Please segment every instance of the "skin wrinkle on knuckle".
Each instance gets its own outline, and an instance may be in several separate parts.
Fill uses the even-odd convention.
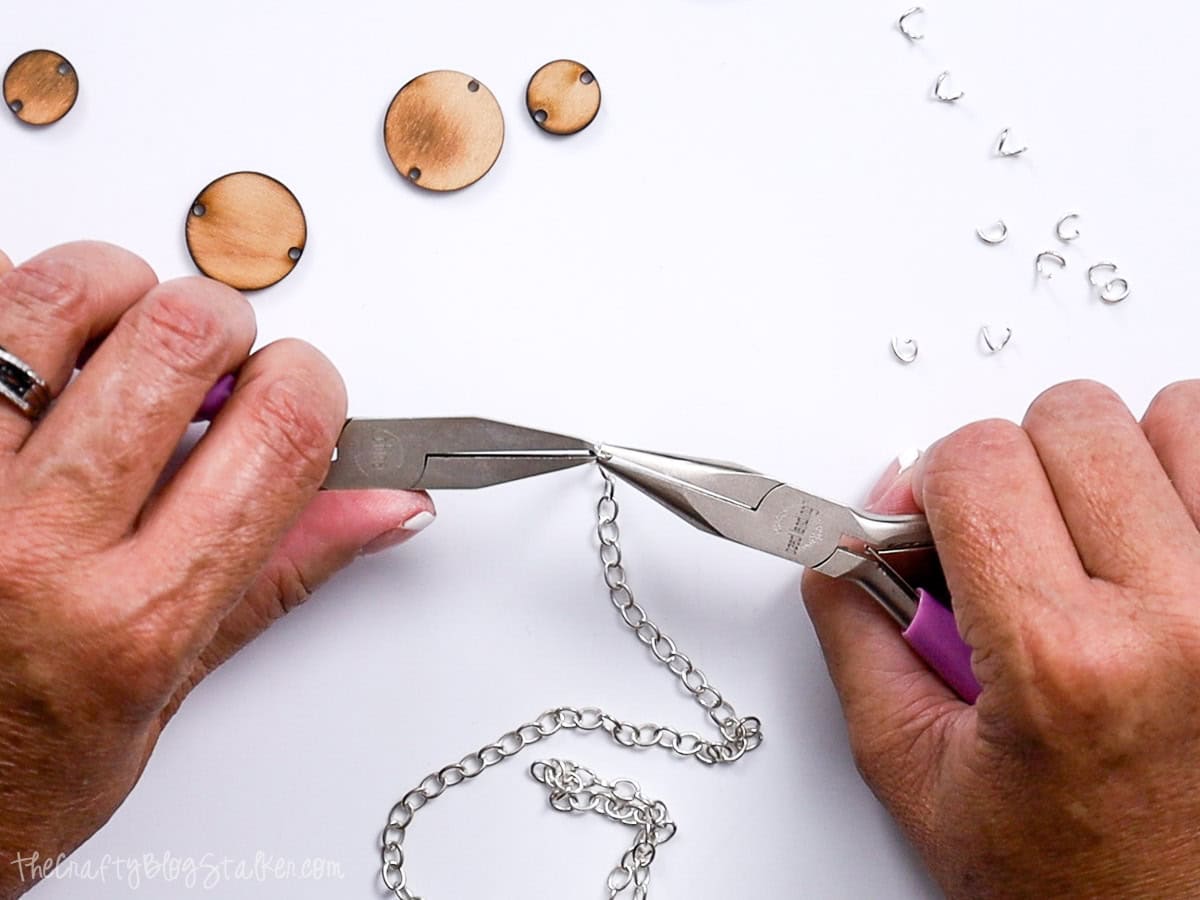
[[[955,509],[957,497],[963,496],[987,498],[993,496],[997,488],[1004,486],[983,481],[985,475],[991,479],[997,479],[1005,473],[984,465],[996,459],[1007,460],[1029,448],[1029,437],[1021,427],[1005,420],[994,419],[979,422],[959,430],[935,445],[927,455],[923,481],[926,500],[932,497],[941,501],[946,508]],[[1014,480],[1010,473],[1007,480]]]
[[[164,286],[151,293],[144,301],[136,319],[137,343],[171,371],[184,375],[191,375],[198,369],[203,369],[221,354],[233,337],[221,311],[204,298],[189,295],[177,286]]]
[[[88,278],[85,272],[73,263],[61,259],[42,258],[32,260],[0,277],[0,295],[5,301],[6,308],[17,307],[32,321],[42,321],[48,313],[56,320],[69,326],[74,333],[85,327],[81,313],[87,297]]]
[[[321,408],[324,404],[319,401],[320,390],[305,378],[294,376],[283,376],[266,384],[251,402],[254,435],[252,439],[276,462],[283,466],[290,476],[298,479],[308,488],[310,482],[318,486],[327,472],[337,436],[329,415]]]

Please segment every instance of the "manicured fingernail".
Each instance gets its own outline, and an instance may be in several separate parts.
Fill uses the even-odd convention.
[[[422,531],[435,521],[436,515],[430,511],[421,511],[406,521],[403,526],[404,530],[415,533]]]
[[[869,510],[886,497],[904,474],[909,471],[920,457],[920,451],[916,449],[910,449],[901,452],[885,471],[879,481],[869,493],[865,505]]]
[[[435,521],[436,515],[429,511],[420,511],[408,519],[399,527],[387,531],[367,544],[363,549],[363,555],[375,554],[402,544],[427,527]]]
[[[227,374],[218,380],[209,391],[193,419],[196,422],[212,420],[231,397],[237,380],[233,374]]]

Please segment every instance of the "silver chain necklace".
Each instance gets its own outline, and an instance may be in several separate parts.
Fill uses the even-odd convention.
[[[443,793],[562,730],[605,731],[615,743],[628,748],[662,748],[681,758],[692,758],[705,765],[732,764],[762,743],[761,723],[756,717],[741,717],[702,672],[648,616],[627,583],[619,540],[618,512],[613,480],[603,471],[604,489],[596,508],[600,558],[610,599],[625,624],[696,700],[719,732],[719,739],[709,740],[698,734],[652,724],[637,725],[620,720],[597,708],[560,707],[550,710],[458,761],[428,775],[391,809],[382,837],[381,872],[384,886],[400,900],[422,900],[408,888],[403,842],[415,813]],[[627,895],[633,900],[647,900],[650,868],[659,846],[670,840],[677,830],[664,803],[646,798],[636,783],[624,779],[608,784],[586,768],[561,759],[535,762],[530,769],[531,776],[548,789],[550,807],[561,812],[594,812],[637,830],[633,843],[606,879],[609,900]]]

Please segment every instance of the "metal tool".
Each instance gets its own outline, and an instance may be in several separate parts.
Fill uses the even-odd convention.
[[[597,449],[600,468],[626,481],[701,530],[805,566],[832,577],[848,579],[862,586],[901,626],[905,640],[963,699],[973,703],[981,691],[970,666],[971,651],[960,636],[951,610],[927,592],[909,585],[889,562],[896,554],[933,548],[929,525],[923,516],[882,516],[859,511],[825,500],[738,465],[603,445]]]
[[[543,432],[479,418],[426,418],[422,419],[350,419],[343,428],[324,487],[330,490],[369,489],[420,490],[431,489],[469,489],[486,487],[595,462],[595,445],[575,438]]]
[[[325,489],[447,489],[480,488],[597,461],[604,471],[635,486],[699,528],[716,535],[862,585],[903,628],[906,641],[965,699],[972,702],[980,692],[970,667],[970,649],[961,641],[951,611],[924,591],[912,588],[887,561],[894,553],[933,548],[929,527],[923,516],[877,516],[833,503],[734,464],[626,449],[477,418],[350,420],[344,427]]]
[[[404,844],[415,813],[451,788],[474,779],[488,769],[561,732],[604,733],[617,745],[631,749],[658,749],[709,766],[733,765],[762,744],[762,726],[757,717],[739,715],[730,701],[687,654],[651,618],[626,579],[612,476],[603,471],[604,491],[596,507],[596,533],[603,576],[611,604],[625,626],[703,711],[716,731],[711,737],[665,725],[636,724],[595,707],[554,707],[474,752],[426,776],[391,808],[380,844],[380,875],[387,892],[399,900],[418,900],[409,886]],[[326,486],[327,490],[377,488],[414,489],[479,488],[597,461],[596,446],[578,439],[475,418],[435,419],[350,420],[344,428]],[[651,866],[658,850],[675,832],[664,803],[647,800],[632,781],[603,782],[586,769],[561,759],[534,763],[530,774],[550,789],[550,803],[555,809],[592,810],[637,829],[637,837],[605,881],[609,897],[646,900]]]
[[[604,732],[622,748],[657,748],[710,766],[733,764],[762,744],[762,725],[756,716],[741,716],[688,655],[651,619],[626,580],[614,494],[614,477],[631,483],[696,526],[717,535],[863,585],[903,627],[905,640],[965,699],[973,703],[981,690],[971,671],[969,647],[960,639],[952,612],[926,592],[910,587],[887,560],[894,554],[933,546],[928,525],[922,516],[877,516],[833,504],[736,465],[625,449],[476,418],[350,420],[343,429],[326,489],[392,488],[396,489],[479,488],[597,461],[604,477],[604,493],[596,507],[599,554],[611,603],[627,627],[705,712],[718,732],[712,739],[664,725],[634,724],[596,708],[556,707],[423,779],[391,808],[381,839],[380,872],[385,889],[398,900],[417,900],[408,883],[404,844],[415,813],[448,790],[561,731]],[[533,765],[532,776],[548,786],[554,809],[593,810],[639,829],[633,844],[607,878],[608,896],[645,900],[655,851],[675,833],[664,804],[646,800],[632,782],[605,783],[575,764],[552,760]]]

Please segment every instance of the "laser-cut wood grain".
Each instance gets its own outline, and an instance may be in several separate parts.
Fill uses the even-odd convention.
[[[202,273],[237,289],[248,291],[263,289],[279,282],[293,270],[303,251],[306,239],[306,220],[300,204],[288,188],[278,181],[260,173],[238,172],[221,177],[207,186],[195,199],[187,217],[186,236],[189,253]]]
[[[398,172],[417,186],[431,191],[455,191],[475,183],[490,171],[501,152],[505,134],[503,114],[494,96],[486,86],[470,76],[455,71],[435,71],[417,77],[401,88],[392,101],[385,119],[384,138],[387,151]]]
[[[18,119],[30,125],[45,126],[61,120],[73,107],[78,97],[79,87],[78,76],[73,66],[62,55],[50,50],[33,50],[19,56],[6,71],[3,84],[5,103]]]
[[[593,122],[601,106],[601,93],[598,81],[586,66],[571,60],[557,60],[544,66],[535,73],[527,88],[526,102],[531,117],[543,130],[556,135],[570,135],[581,131]]]

